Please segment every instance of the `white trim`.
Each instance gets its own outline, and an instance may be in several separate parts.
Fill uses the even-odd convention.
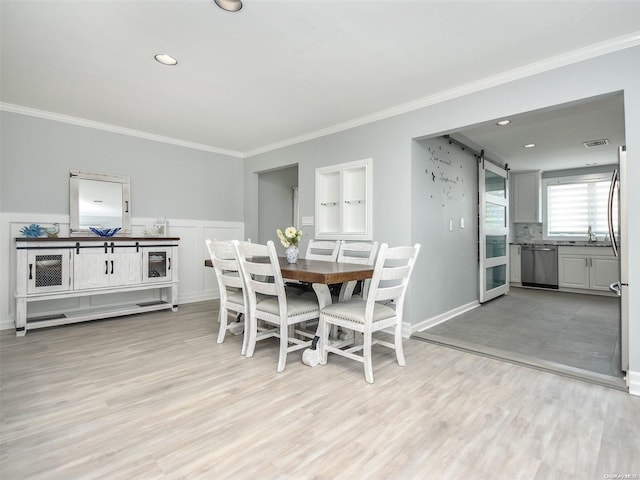
[[[629,394],[637,396],[640,396],[640,372],[627,371],[627,384],[629,388]]]
[[[478,307],[482,304],[477,300],[476,300],[460,306],[448,311],[422,321],[416,324],[410,325],[410,334],[417,332],[426,330],[434,326],[444,322]],[[403,330],[404,332],[404,325]]]
[[[323,129],[245,152],[243,157],[248,158],[260,154],[307,141],[406,113],[511,82],[517,80],[609,53],[640,45],[640,31],[591,45],[577,50],[559,55],[495,75],[410,102],[342,123]]]
[[[31,116],[76,125],[110,132],[154,141],[199,150],[240,158],[244,158],[244,155],[240,152],[224,149],[164,136],[142,131],[71,116],[8,103],[0,102],[0,109],[8,112]]]

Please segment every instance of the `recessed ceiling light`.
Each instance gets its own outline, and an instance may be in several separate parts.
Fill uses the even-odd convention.
[[[228,11],[233,12],[239,11],[243,5],[241,0],[214,0],[215,4],[224,10]]]
[[[531,143],[523,145],[524,148],[533,148],[537,145],[534,143]]]
[[[156,61],[165,65],[168,65],[172,66],[177,64],[178,62],[175,58],[167,54],[156,54],[154,57]]]
[[[598,165],[598,162],[593,162],[589,163],[585,163],[585,166],[593,166]]]
[[[506,120],[503,120],[496,122],[496,125],[501,126],[505,126],[511,123],[511,122],[512,121],[504,119]]]

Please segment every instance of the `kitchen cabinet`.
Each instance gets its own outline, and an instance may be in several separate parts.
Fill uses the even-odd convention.
[[[70,238],[16,238],[16,315],[15,319],[16,335],[22,336],[32,329],[164,309],[178,310],[178,281],[177,266],[179,239],[175,237],[135,238],[124,238],[74,237]],[[88,306],[61,307],[57,301],[78,297],[90,297],[107,294],[123,294],[143,290],[156,291],[155,300],[132,303],[129,295],[122,295],[131,303],[118,303],[117,299],[107,301],[108,305],[90,301]],[[45,304],[46,315],[28,317],[28,305],[32,302],[50,302]]]
[[[512,221],[515,223],[542,223],[541,171],[533,171],[535,172],[511,173],[512,183],[513,213]]]
[[[521,285],[521,245],[510,245],[509,252],[509,267],[510,277],[509,275],[510,284],[515,285]]]
[[[619,260],[607,247],[558,247],[558,273],[560,289],[572,289],[587,290],[591,292],[603,292],[610,293],[608,285],[619,280]]]
[[[317,239],[372,240],[372,159],[367,159],[316,169],[315,184],[316,191],[315,202],[316,230],[315,235]]]

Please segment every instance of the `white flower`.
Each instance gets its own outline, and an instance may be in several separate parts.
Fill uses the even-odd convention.
[[[302,235],[302,231],[298,230],[295,227],[291,226],[286,228],[284,232],[280,229],[277,229],[277,235],[282,245],[286,248],[293,246],[297,246],[300,240]]]

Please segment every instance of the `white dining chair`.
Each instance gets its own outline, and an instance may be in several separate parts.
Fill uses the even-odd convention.
[[[371,352],[372,345],[379,344],[395,350],[397,361],[400,366],[405,365],[402,341],[402,323],[404,302],[407,286],[421,245],[390,248],[384,242],[380,248],[366,299],[359,297],[354,297],[350,300],[329,305],[320,311],[319,332],[320,364],[327,364],[328,353],[334,353],[363,363],[366,381],[373,384],[373,374]],[[330,345],[328,340],[329,328],[333,325],[360,332],[363,337],[363,344],[344,349]],[[390,327],[394,327],[394,343],[373,338],[373,333]],[[361,350],[361,355],[355,354]]]
[[[280,338],[279,355],[277,372],[284,371],[288,353],[306,348],[312,344],[311,340],[298,338],[294,335],[303,333],[295,329],[296,325],[302,322],[319,318],[319,306],[316,298],[297,295],[286,295],[285,288],[275,247],[272,241],[264,245],[232,241],[237,255],[248,303],[248,337],[246,353],[247,358],[253,356],[257,341],[272,337]],[[272,326],[258,328],[258,321]]]
[[[304,259],[336,262],[341,242],[340,240],[331,241],[315,240],[313,239],[308,242]]]
[[[217,340],[219,344],[224,342],[226,331],[230,330],[234,333],[240,333],[241,322],[228,322],[229,312],[236,312],[237,318],[244,317],[244,324],[242,329],[245,333],[241,354],[246,354],[247,338],[246,333],[248,329],[247,316],[247,303],[235,249],[231,241],[213,241],[206,239],[205,241],[218,282],[220,304],[219,311],[219,319],[220,325]]]

